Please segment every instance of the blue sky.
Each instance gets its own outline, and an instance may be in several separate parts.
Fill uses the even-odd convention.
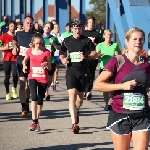
[[[35,14],[42,6],[42,0],[35,0]],[[79,11],[79,1],[81,0],[71,0],[72,6],[74,6],[77,11]],[[20,0],[14,0],[16,5],[15,6],[15,14],[19,14],[19,5],[18,5]],[[86,2],[86,10],[91,9],[91,8],[93,6],[89,5],[89,1],[91,0],[85,0]],[[7,6],[8,14],[9,16],[11,12],[10,8],[10,0],[4,0],[8,2],[9,2],[9,5]],[[27,0],[27,12],[30,12],[30,0]],[[48,0],[49,5],[50,4],[54,4],[55,2],[55,0]]]

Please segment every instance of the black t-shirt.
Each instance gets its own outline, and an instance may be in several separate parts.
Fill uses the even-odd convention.
[[[94,43],[98,44],[99,43],[101,42],[101,36],[99,32],[98,33],[95,29],[93,30],[83,30],[82,35],[84,35],[86,37],[91,38],[95,38]]]
[[[22,47],[29,48],[29,44],[31,43],[32,38],[35,33],[34,32],[30,32],[20,31],[21,32],[17,32],[15,38],[14,36],[14,40],[18,43],[19,47]],[[24,56],[20,55],[19,54],[17,61],[18,64],[22,64],[22,62],[24,58]]]
[[[74,37],[72,36],[71,36],[67,38],[65,38],[62,44],[61,49],[64,53],[65,52],[68,50],[69,53],[76,52],[83,52],[83,55],[87,55],[86,56],[90,54],[91,52],[91,51],[95,50],[95,46],[92,41],[88,38],[83,36],[82,34],[79,39],[72,38]],[[71,60],[69,57],[69,64],[67,66],[67,73],[72,74],[72,75],[76,74],[80,75],[88,73],[87,72],[87,62],[88,61],[84,60],[80,62],[71,62]]]

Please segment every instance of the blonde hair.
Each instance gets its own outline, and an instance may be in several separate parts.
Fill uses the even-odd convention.
[[[106,29],[105,31],[104,29],[103,38],[107,31],[108,32],[109,32],[113,35],[112,31],[110,29]]]
[[[125,32],[125,38],[128,42],[130,38],[134,32],[141,32],[143,35],[145,41],[145,32],[141,29],[137,27],[134,27]]]
[[[35,33],[32,38],[31,42],[32,44],[33,49],[35,46],[33,43],[34,39],[36,38],[41,39],[42,45],[42,46],[46,47],[45,46],[44,40],[41,33]]]
[[[122,54],[124,54],[128,53],[128,48],[126,47],[122,50]]]
[[[145,40],[145,32],[141,29],[137,27],[134,27],[125,32],[125,38],[128,42],[131,37],[133,33],[137,32],[141,32],[143,34],[144,42]],[[127,46],[122,50],[122,54],[124,54],[128,53],[129,50]]]

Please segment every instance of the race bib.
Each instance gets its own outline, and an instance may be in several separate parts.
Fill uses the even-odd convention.
[[[49,50],[51,53],[51,45],[45,45],[45,48]]]
[[[124,93],[123,96],[124,94],[123,99],[123,108],[131,110],[143,110],[145,107],[145,96],[139,93]]]
[[[24,56],[25,56],[26,52],[29,48],[28,48],[21,46],[20,45],[20,50],[19,55]]]
[[[8,44],[9,48],[13,49],[13,45],[12,42],[9,42]]]
[[[80,57],[80,53],[78,52],[74,52],[70,53],[71,62],[81,62],[82,60]]]
[[[45,77],[45,73],[43,68],[41,67],[32,67],[32,77]]]

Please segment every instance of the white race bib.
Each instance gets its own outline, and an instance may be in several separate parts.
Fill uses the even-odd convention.
[[[71,62],[81,62],[82,60],[80,57],[80,53],[78,52],[74,52],[70,53]]]
[[[24,56],[25,56],[26,52],[29,48],[28,48],[21,46],[20,45],[20,50],[19,55]]]
[[[131,110],[143,110],[145,107],[145,96],[139,93],[124,93],[123,100],[123,108]]]
[[[12,42],[9,42],[8,44],[9,48],[13,49],[13,45]]]
[[[42,67],[32,67],[32,77],[45,77],[45,75],[44,68]]]

